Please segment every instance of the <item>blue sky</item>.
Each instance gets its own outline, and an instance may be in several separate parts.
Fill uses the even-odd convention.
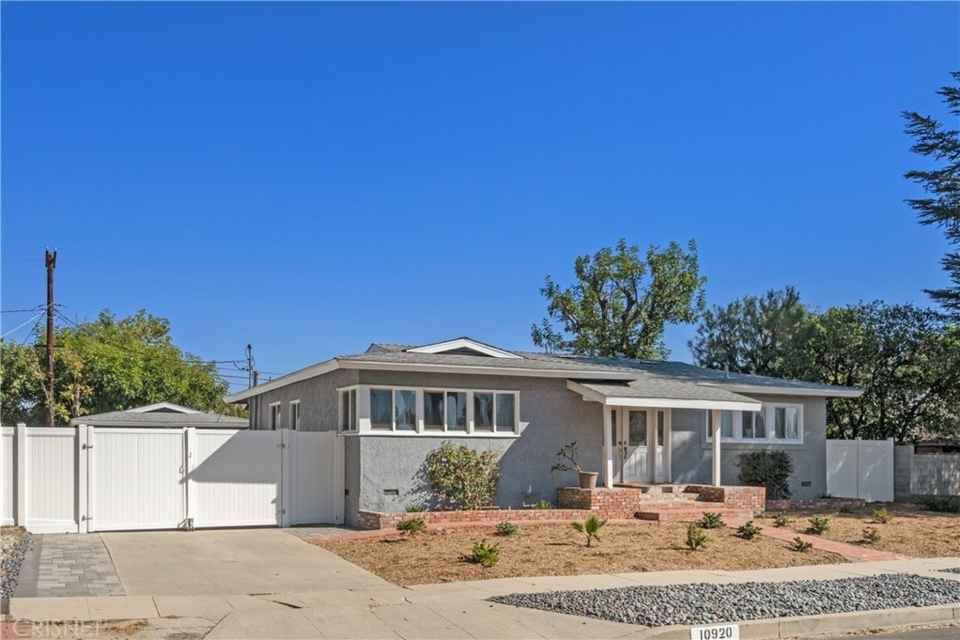
[[[466,334],[509,348],[530,348],[529,325],[542,317],[545,305],[538,291],[546,273],[568,283],[574,257],[625,238],[641,246],[696,239],[710,305],[791,283],[816,308],[874,298],[927,305],[922,289],[946,283],[938,261],[947,248],[941,232],[918,225],[902,199],[918,193],[901,175],[917,165],[898,112],[906,108],[943,115],[935,91],[959,65],[958,4],[285,4],[4,4],[2,8],[2,307],[9,310],[44,302],[43,246],[59,249],[58,300],[71,317],[88,320],[105,307],[123,315],[142,308],[171,319],[177,344],[207,359],[239,358],[250,341],[262,370],[283,372],[333,355],[361,350],[372,340],[418,343]],[[674,358],[689,360],[690,326],[667,329]],[[4,313],[4,331],[27,318]]]

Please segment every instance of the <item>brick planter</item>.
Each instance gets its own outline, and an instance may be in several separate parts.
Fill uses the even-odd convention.
[[[793,500],[789,499],[771,500],[766,501],[766,511],[773,511],[804,510],[828,511],[835,511],[845,508],[858,509],[864,507],[866,503],[864,499],[841,498],[824,498],[812,500]]]
[[[503,521],[520,522],[541,522],[582,520],[597,513],[589,510],[571,509],[491,509],[487,510],[441,511],[407,513],[359,511],[358,528],[370,530],[394,529],[397,523],[404,519],[421,518],[428,526],[459,525],[471,524],[484,525],[495,525]],[[626,519],[633,518],[633,512],[616,515],[603,514],[603,518]]]

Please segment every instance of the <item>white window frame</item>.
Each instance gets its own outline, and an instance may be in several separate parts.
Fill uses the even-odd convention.
[[[342,434],[357,434],[359,430],[358,426],[359,392],[359,385],[337,389],[337,431]],[[345,396],[348,413],[344,421],[344,400]],[[351,392],[356,394],[357,401],[351,403],[350,396]]]
[[[524,426],[520,420],[520,392],[514,390],[492,389],[478,389],[428,386],[424,387],[405,385],[363,384],[338,389],[339,394],[355,389],[358,395],[357,403],[359,418],[356,431],[344,431],[341,427],[343,420],[342,412],[343,404],[342,395],[338,395],[338,430],[343,433],[354,433],[358,435],[399,436],[513,438],[519,437]],[[391,429],[380,428],[374,429],[371,423],[371,392],[371,390],[392,390],[392,402]],[[396,428],[396,395],[398,391],[413,391],[416,395],[416,430],[401,430]],[[494,396],[494,423],[492,431],[476,431],[474,421],[474,393],[486,393]],[[466,397],[466,430],[452,430],[447,422],[447,393],[464,393]],[[442,394],[444,399],[443,412],[443,429],[426,430],[425,421],[425,393]],[[498,424],[496,403],[498,395],[513,395],[513,427],[508,430]]]
[[[742,432],[742,411],[733,411],[733,438],[722,437],[720,442],[727,442],[743,444],[761,444],[765,445],[774,444],[800,445],[804,444],[804,416],[803,405],[798,403],[789,403],[777,402],[762,404],[761,411],[752,413],[762,413],[767,435],[763,438],[744,438]],[[798,438],[776,438],[775,419],[776,409],[797,409],[798,424]],[[711,414],[710,410],[705,410],[705,425],[706,443],[712,443]]]
[[[289,429],[295,431],[299,431],[302,424],[301,403],[300,399],[289,401]],[[294,411],[294,407],[296,407],[296,411]]]
[[[417,388],[385,385],[369,385],[366,392],[370,394],[372,408],[372,391],[391,391],[391,423],[389,429],[380,427],[374,428],[371,420],[371,432],[381,433],[394,432],[405,434],[409,434],[418,432],[420,428],[420,413],[421,399]],[[415,400],[415,409],[414,428],[411,430],[397,428],[397,397],[399,392],[414,392]]]
[[[268,405],[269,415],[268,424],[271,431],[277,430],[281,428],[282,414],[282,402],[273,402]],[[274,413],[275,409],[277,413]]]

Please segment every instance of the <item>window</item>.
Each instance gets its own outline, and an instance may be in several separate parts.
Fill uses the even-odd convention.
[[[280,424],[282,407],[281,403],[273,403],[269,405],[270,411],[270,419],[269,423],[271,431],[279,428]]]
[[[444,416],[444,392],[438,392],[426,391],[424,394],[424,426],[425,430],[436,431],[443,431],[445,423]]]
[[[446,392],[447,422],[447,431],[467,431],[467,417],[466,398],[467,394],[464,392]]]
[[[628,445],[632,447],[643,446],[647,446],[647,416],[646,411],[629,411],[628,418]]]
[[[474,392],[474,431],[483,432],[492,432],[494,429],[494,393]]]
[[[289,403],[290,409],[290,421],[289,428],[292,430],[299,430],[301,425],[300,400],[296,400]]]
[[[391,389],[370,389],[371,429],[392,430],[393,426],[393,394]]]
[[[721,432],[723,440],[754,442],[782,442],[799,444],[803,442],[802,425],[802,405],[765,404],[759,412],[741,412],[721,411]],[[712,439],[712,411],[706,411],[706,439],[709,443]]]
[[[340,391],[340,417],[339,424],[341,431],[348,432],[353,432],[357,431],[357,390],[354,389]]]
[[[416,420],[416,392],[413,390],[395,390],[395,429],[401,431],[416,431],[417,427]]]
[[[501,432],[516,432],[516,396],[512,393],[496,393],[496,431]]]

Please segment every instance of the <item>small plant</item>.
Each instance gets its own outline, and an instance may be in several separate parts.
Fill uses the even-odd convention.
[[[572,528],[578,532],[586,536],[586,546],[590,548],[593,539],[599,542],[598,531],[605,525],[607,521],[601,519],[592,514],[584,523],[576,522],[571,523]]]
[[[583,472],[582,466],[578,463],[577,458],[578,455],[577,442],[573,441],[562,446],[556,455],[560,460],[551,467],[551,471],[560,472],[575,470],[579,473]]]
[[[881,524],[886,524],[892,521],[892,516],[889,511],[885,508],[875,509],[872,513],[872,518],[874,522]]]
[[[930,511],[948,513],[960,513],[960,496],[925,496],[917,500]]]
[[[777,514],[774,518],[774,526],[780,528],[788,526],[791,522],[790,518],[786,514],[781,512]]]
[[[862,540],[864,544],[874,544],[880,541],[881,536],[877,529],[872,527],[866,527],[863,531],[862,536]]]
[[[848,503],[840,505],[839,512],[843,514],[850,514],[855,511],[854,507]]]
[[[686,537],[686,545],[692,552],[705,547],[708,540],[708,534],[696,523],[691,523],[688,527]]]
[[[830,529],[830,518],[826,516],[814,516],[808,519],[809,525],[807,529],[807,533],[815,535],[821,535]]]
[[[553,508],[552,502],[542,499],[533,505],[533,509],[544,510],[549,510]]]
[[[801,552],[801,553],[809,551],[813,547],[812,543],[808,542],[797,536],[789,546],[789,549],[796,552]]]
[[[762,528],[755,525],[752,520],[751,520],[738,528],[736,534],[739,537],[746,540],[751,540],[759,534],[762,530]]]
[[[426,511],[425,505],[418,503],[413,503],[406,506],[404,510],[408,513],[418,513]]]
[[[720,514],[713,512],[705,512],[698,524],[702,529],[715,529],[724,527],[725,525]]]
[[[495,544],[491,545],[487,544],[485,540],[473,544],[472,553],[466,559],[471,562],[478,564],[485,568],[490,568],[494,566],[498,563],[500,550],[499,544]]]
[[[421,518],[409,518],[399,521],[396,525],[396,529],[405,535],[409,536],[413,536],[424,531],[426,526],[425,521]]]
[[[520,530],[518,525],[508,521],[504,521],[499,523],[496,527],[496,531],[497,535],[504,536],[511,536],[517,534]]]

